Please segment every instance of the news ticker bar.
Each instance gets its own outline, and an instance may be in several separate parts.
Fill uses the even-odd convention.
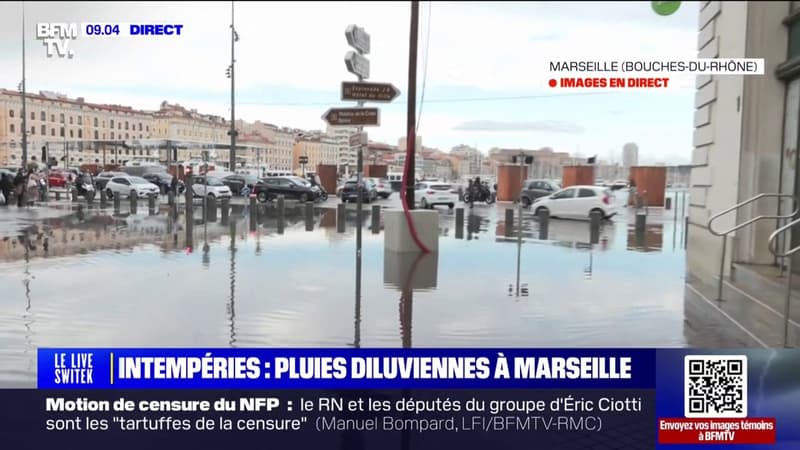
[[[506,449],[609,448],[653,449],[660,444],[773,444],[791,440],[785,425],[779,428],[775,418],[713,419],[657,418],[656,413],[656,393],[652,390],[613,389],[609,390],[382,390],[204,390],[137,390],[78,391],[0,390],[0,403],[15,406],[0,409],[0,436],[9,448],[51,448],[55,443],[66,449],[78,443],[85,450],[96,448],[142,448],[143,443],[156,437],[160,448],[217,448],[215,440],[227,440],[225,448],[248,447],[268,438],[272,448],[396,448],[401,438],[410,437],[418,442],[412,448]],[[352,439],[372,442],[368,447],[355,445]]]
[[[369,389],[388,388],[654,388],[656,350],[642,349],[597,350],[477,349],[158,349],[66,349],[44,348],[38,350],[37,377],[39,389],[154,389],[243,389],[354,388]]]

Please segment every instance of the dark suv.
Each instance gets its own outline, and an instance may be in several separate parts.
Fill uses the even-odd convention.
[[[520,194],[520,200],[523,206],[528,207],[538,198],[547,196],[556,192],[561,189],[554,183],[548,180],[526,180]]]
[[[159,187],[161,194],[165,194],[171,190],[171,186],[173,175],[166,172],[149,172],[151,173],[146,173],[141,177],[143,178]],[[183,182],[179,180],[177,188],[177,194],[183,193],[185,189],[185,186]]]
[[[261,179],[261,183],[255,185],[256,196],[261,203],[272,200],[281,195],[288,199],[295,199],[301,202],[313,201],[320,197],[320,190],[307,181],[299,177],[268,177]]]
[[[350,180],[345,183],[341,192],[341,198],[343,203],[350,201],[357,201],[358,197],[357,180]],[[378,195],[376,187],[372,181],[368,179],[361,179],[364,186],[361,193],[362,202],[369,203],[377,199]]]

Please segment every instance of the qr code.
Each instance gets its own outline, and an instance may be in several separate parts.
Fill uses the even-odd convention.
[[[684,376],[685,383],[684,400],[685,418],[740,418],[747,417],[747,357],[739,355],[687,355],[685,359]]]

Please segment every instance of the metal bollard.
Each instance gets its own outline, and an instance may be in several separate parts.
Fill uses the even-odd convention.
[[[636,214],[635,225],[635,229],[637,233],[642,232],[645,230],[646,226],[646,214],[642,213],[638,213],[640,214]]]
[[[229,221],[229,204],[230,200],[227,198],[223,198],[221,201],[221,221],[222,225],[227,225]]]
[[[40,190],[39,193],[40,201],[42,202],[46,202],[48,199],[47,191],[45,190]]]
[[[77,188],[73,188],[71,191],[71,198],[72,202],[77,202],[79,199],[78,192]]]
[[[60,201],[61,197],[61,193],[58,191],[56,191],[55,194],[56,201]]]
[[[305,202],[305,221],[306,231],[313,231],[314,227],[314,219],[313,202]]]
[[[107,200],[106,190],[102,189],[100,191],[100,198],[101,206],[104,207],[106,206],[108,198]],[[59,197],[57,192],[57,199]]]
[[[285,200],[283,195],[279,195],[277,200],[278,218],[277,222],[278,230],[277,230],[279,234],[283,234],[284,230],[285,222]]]
[[[209,222],[215,222],[217,217],[217,205],[216,198],[210,195],[206,199],[206,220]]]
[[[549,210],[545,208],[540,208],[537,212],[539,231],[539,240],[547,240],[549,232]]]
[[[380,205],[372,205],[371,220],[371,226],[372,234],[376,234],[380,233],[380,227],[381,209]]]
[[[464,229],[464,208],[456,208],[456,219],[455,217],[456,228],[455,233],[456,239],[463,239]]]
[[[670,210],[672,206],[672,199],[671,197],[667,197],[665,200],[665,210]]]
[[[249,208],[248,206],[249,214],[249,231],[256,231],[258,220],[258,209],[256,203],[256,199],[251,197],[249,200]]]
[[[138,202],[138,195],[131,195],[130,198],[130,210],[131,214],[136,214],[137,210]]]
[[[601,224],[603,216],[603,213],[599,211],[592,211],[590,214],[590,243],[595,244],[599,243],[600,229]]]
[[[336,216],[337,226],[337,232],[342,233],[345,231],[345,225],[346,205],[343,203],[339,203],[337,206],[337,212]]]
[[[156,198],[155,194],[148,194],[148,209],[151,215],[154,214],[156,207]]]
[[[688,244],[689,221],[689,216],[687,215],[686,214],[684,221],[684,249],[686,249]]]
[[[505,236],[508,237],[512,236],[513,229],[514,223],[514,210],[510,208],[505,210]]]
[[[113,196],[113,202],[114,210],[115,214],[119,214],[121,207],[121,196],[118,194],[112,194]]]
[[[170,205],[174,205],[176,200],[175,196],[175,192],[173,190],[169,190],[167,194],[168,198],[168,204]]]

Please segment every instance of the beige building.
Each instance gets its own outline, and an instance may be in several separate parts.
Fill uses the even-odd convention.
[[[561,178],[564,165],[574,164],[575,160],[569,153],[563,152],[556,152],[547,146],[537,150],[521,149],[505,149],[495,148],[489,151],[489,159],[493,161],[496,165],[509,164],[513,162],[513,157],[522,154],[526,156],[533,156],[533,161],[528,170],[529,178]]]
[[[178,161],[183,161],[202,158],[202,153],[205,148],[214,148],[214,146],[227,146],[227,148],[215,150],[218,161],[227,163],[229,159],[230,137],[228,133],[230,129],[229,123],[222,117],[198,113],[195,109],[188,109],[178,104],[170,104],[165,101],[160,104],[159,110],[153,113],[156,124],[156,133],[153,137],[157,139],[161,139],[185,143],[185,145],[178,146],[177,155]],[[237,161],[240,157],[251,156],[237,154]],[[161,159],[166,160],[165,156]]]
[[[28,157],[30,161],[41,161],[42,147],[46,147],[47,157],[56,159],[60,165],[77,165],[85,163],[100,163],[105,155],[107,162],[115,163],[117,159],[130,158],[135,150],[118,148],[113,154],[104,155],[112,150],[110,144],[103,141],[118,141],[153,138],[157,134],[154,118],[150,113],[119,105],[108,105],[88,103],[82,98],[71,99],[62,94],[42,91],[37,94],[26,94]],[[17,91],[0,90],[0,164],[15,166],[22,162],[22,107],[21,96]],[[153,156],[157,151],[146,149],[140,149],[137,156]]]
[[[452,148],[450,154],[460,157],[460,164],[458,170],[460,176],[472,176],[482,174],[482,165],[485,155],[477,149],[463,144]]]
[[[300,157],[303,156],[307,157],[308,161],[305,165],[305,172],[311,172],[316,171],[317,166],[321,164],[336,165],[338,158],[338,146],[335,139],[320,133],[310,133],[298,137],[294,145],[292,168],[297,174],[301,173],[302,169],[300,162]]]
[[[773,198],[760,198],[721,216],[709,227],[710,218],[759,195],[779,193],[797,197],[800,193],[797,150],[800,125],[800,42],[794,37],[800,34],[800,3],[787,1],[758,1],[729,2],[711,1],[700,4],[698,31],[698,58],[764,58],[764,75],[699,75],[696,80],[693,149],[689,199],[690,206],[687,245],[687,283],[685,309],[702,308],[719,318],[720,324],[714,326],[716,333],[738,333],[746,346],[797,347],[800,343],[799,308],[796,283],[787,301],[786,283],[789,279],[780,269],[789,260],[778,258],[769,251],[770,237],[779,225],[776,220],[746,221],[760,216],[787,215],[792,211],[791,198],[779,203]],[[796,226],[791,232],[780,235],[774,242],[780,253],[800,245],[800,234]],[[792,272],[800,272],[800,259],[794,258]],[[721,234],[736,227],[724,238],[713,233]]]

